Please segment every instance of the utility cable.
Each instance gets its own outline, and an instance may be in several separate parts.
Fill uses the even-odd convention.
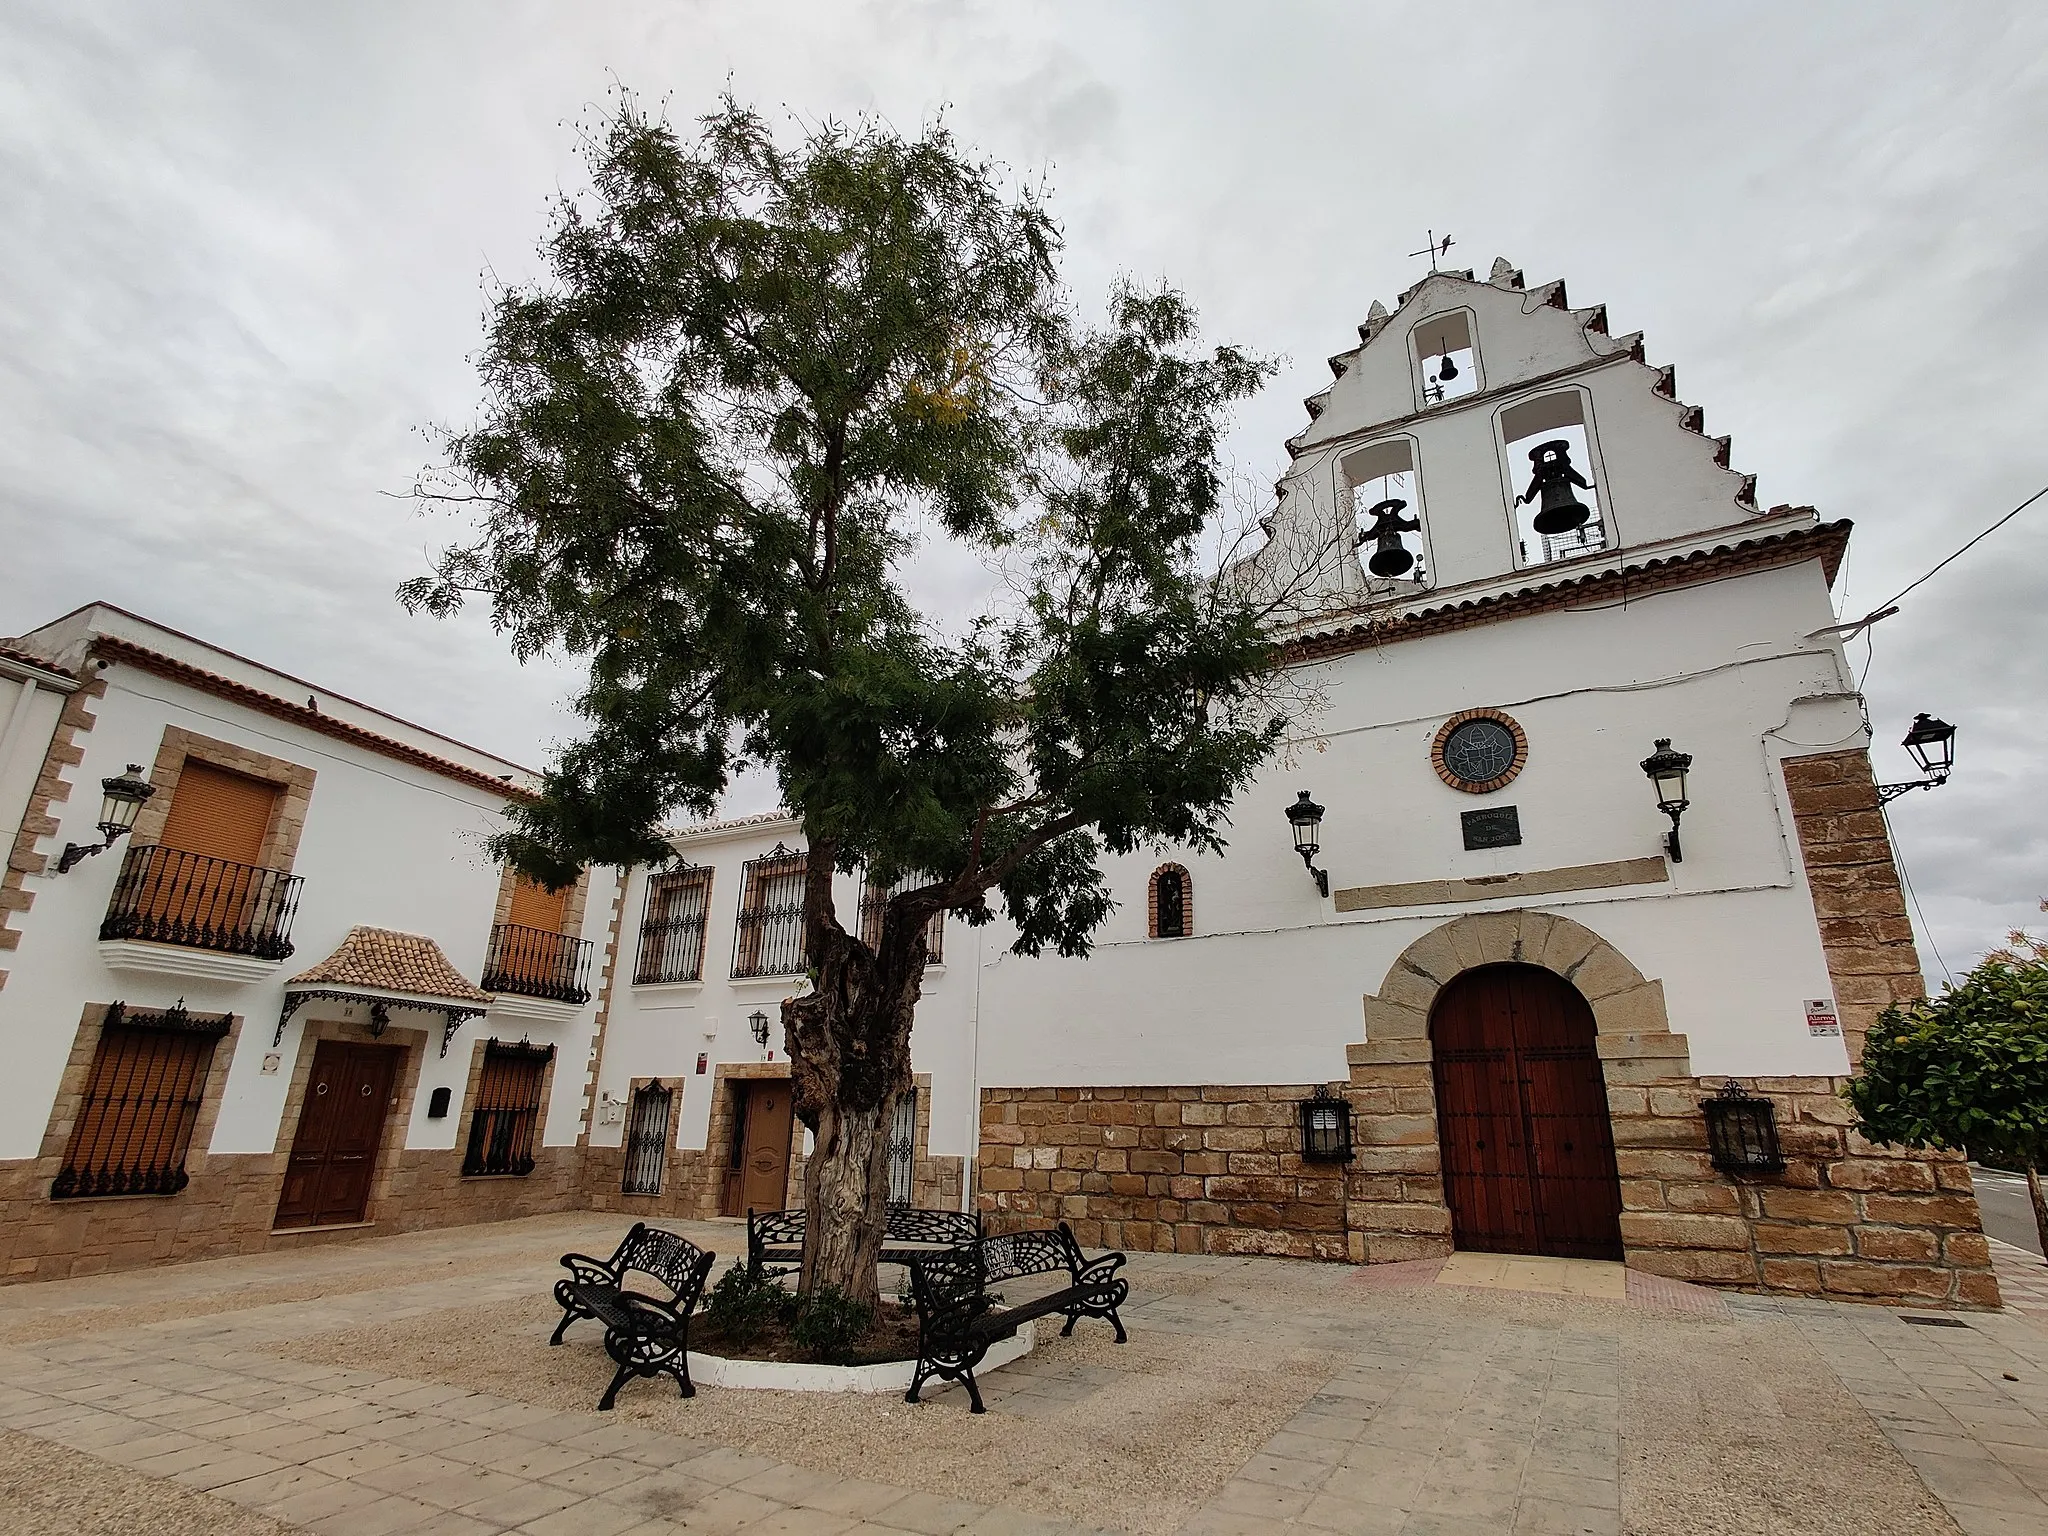
[[[2034,502],[2048,495],[2048,486],[2044,486],[1937,564],[1885,603],[1877,606],[1881,608],[1892,606],[1970,549],[2018,515]]]

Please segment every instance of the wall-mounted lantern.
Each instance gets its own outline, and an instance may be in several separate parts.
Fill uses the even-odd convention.
[[[1328,874],[1313,864],[1320,847],[1319,836],[1324,808],[1312,800],[1310,792],[1303,790],[1298,792],[1297,801],[1286,809],[1286,816],[1292,826],[1295,850],[1301,857],[1321,896],[1329,896]]]
[[[1779,1173],[1787,1167],[1778,1145],[1774,1101],[1748,1093],[1732,1078],[1715,1095],[1700,1101],[1706,1124],[1712,1166],[1721,1171],[1736,1175]]]
[[[142,805],[154,795],[155,787],[142,777],[144,770],[140,764],[128,764],[124,775],[103,779],[103,802],[98,829],[103,837],[99,845],[68,844],[58,862],[57,873],[65,873],[86,858],[103,852],[132,829]]]
[[[1353,1159],[1352,1128],[1352,1107],[1347,1101],[1330,1093],[1327,1085],[1319,1085],[1314,1095],[1299,1104],[1302,1135],[1302,1155],[1306,1160],[1320,1162],[1345,1162]]]
[[[1911,728],[1901,743],[1913,757],[1925,777],[1920,780],[1877,785],[1880,803],[1885,803],[1913,789],[1939,787],[1947,781],[1953,765],[1956,727],[1925,713],[1916,714]]]
[[[770,1022],[764,1011],[756,1010],[749,1016],[749,1025],[758,1045],[765,1049],[769,1038]]]
[[[1670,818],[1672,825],[1666,839],[1666,851],[1672,863],[1683,862],[1678,828],[1682,814],[1688,808],[1687,773],[1694,758],[1689,754],[1672,750],[1671,738],[1658,738],[1652,754],[1641,762],[1640,767],[1653,784],[1659,809]]]

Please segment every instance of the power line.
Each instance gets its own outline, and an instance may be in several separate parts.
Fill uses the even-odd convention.
[[[1938,572],[2019,514],[2034,502],[2048,495],[2048,486],[2044,486],[1937,564],[1885,603],[1877,606],[1881,609],[1891,607]]]

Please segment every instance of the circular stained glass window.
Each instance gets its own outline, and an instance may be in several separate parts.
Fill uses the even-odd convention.
[[[1504,786],[1517,775],[1526,760],[1527,744],[1522,730],[1510,717],[1494,710],[1473,710],[1452,718],[1438,733],[1433,750],[1433,764],[1447,785],[1469,793],[1486,793]]]

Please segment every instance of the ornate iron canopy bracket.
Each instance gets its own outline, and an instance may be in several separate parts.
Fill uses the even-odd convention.
[[[466,1020],[484,1016],[485,1008],[427,1002],[414,1002],[344,989],[307,989],[288,992],[285,996],[273,1038],[272,1049],[280,1049],[285,1028],[293,1014],[305,1003],[322,999],[369,1005],[373,1008],[403,1007],[444,1014],[444,1020],[439,1055],[445,1059],[455,1034]]]
[[[443,1010],[446,1016],[443,1028],[439,1055],[445,1059],[453,1039],[463,1022],[472,1018],[482,1017],[486,1011],[482,1009],[450,1006]]]

